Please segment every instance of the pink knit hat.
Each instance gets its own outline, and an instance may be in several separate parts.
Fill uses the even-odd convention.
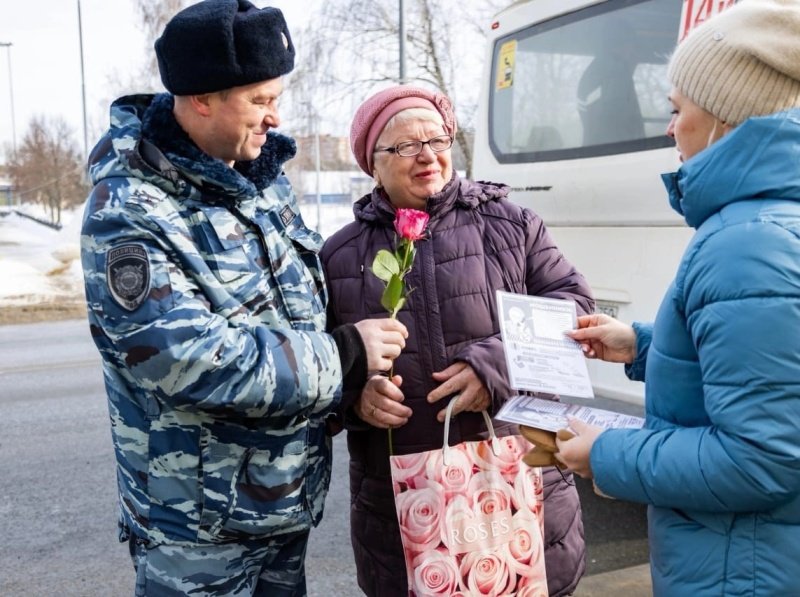
[[[437,112],[442,116],[445,131],[450,135],[455,135],[457,127],[451,101],[445,95],[421,88],[405,85],[401,85],[386,89],[375,94],[362,103],[356,112],[351,126],[350,137],[351,150],[358,164],[365,173],[372,177],[373,154],[376,143],[386,124],[395,114],[410,108],[426,108]]]

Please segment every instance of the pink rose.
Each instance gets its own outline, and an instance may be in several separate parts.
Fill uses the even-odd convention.
[[[425,212],[413,209],[397,209],[394,225],[398,235],[402,238],[407,240],[414,241],[424,238],[424,232],[430,216]]]
[[[442,548],[424,552],[413,559],[412,564],[414,574],[410,588],[414,595],[425,596],[444,596],[451,597],[458,591],[460,578],[458,567],[455,557],[451,555]]]
[[[470,525],[474,518],[470,503],[465,496],[458,495],[453,497],[450,501],[446,503],[444,516],[442,522],[442,537],[444,546],[452,553],[457,554],[464,552],[460,547],[461,538],[460,540],[461,529],[466,525]]]
[[[512,482],[518,471],[523,457],[532,447],[522,437],[511,435],[497,438],[498,456],[493,453],[491,440],[475,443],[470,446],[473,451],[473,457],[478,468],[485,470],[498,469],[508,482]]]
[[[512,525],[513,533],[511,541],[504,547],[507,561],[512,572],[518,575],[527,577],[536,576],[544,577],[544,541],[539,519],[528,512],[520,511],[512,517]]]
[[[469,481],[472,476],[472,462],[462,446],[460,445],[449,449],[449,465],[444,465],[443,451],[438,450],[429,454],[426,466],[426,476],[441,483],[444,489],[446,502],[456,495],[463,495],[467,490]]]
[[[441,530],[441,521],[445,507],[443,486],[433,481],[419,477],[418,482],[418,488],[399,493],[395,496],[400,528],[404,541],[404,545],[414,552],[420,552],[438,547],[442,543]]]
[[[516,597],[548,597],[549,593],[548,592],[546,581],[539,581],[532,585],[524,587],[517,591]]]
[[[475,506],[475,511],[484,515],[488,515],[510,509],[512,505],[512,490],[498,471],[485,471],[474,474],[470,480],[468,488],[468,495]]]
[[[516,585],[516,576],[510,571],[506,561],[499,554],[482,552],[472,552],[465,555],[461,561],[459,569],[462,580],[464,592],[474,596],[486,596],[497,597],[514,593]]]
[[[522,466],[518,470],[513,482],[514,490],[512,495],[513,505],[516,510],[525,510],[537,514],[541,509],[543,498],[543,489],[541,469]]]
[[[404,489],[402,485],[406,485],[407,487],[414,488],[413,478],[423,475],[429,455],[426,451],[422,453],[391,456],[390,461],[391,472],[392,478],[395,484],[401,484],[400,490]]]
[[[517,587],[516,597],[548,597],[547,583],[543,567],[540,575],[525,577],[520,577]]]

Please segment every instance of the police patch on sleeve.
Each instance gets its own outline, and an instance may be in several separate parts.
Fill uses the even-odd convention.
[[[147,252],[143,247],[137,244],[126,244],[114,248],[108,251],[106,266],[106,277],[109,290],[112,297],[120,306],[129,311],[133,311],[142,305],[150,290],[151,279]]]

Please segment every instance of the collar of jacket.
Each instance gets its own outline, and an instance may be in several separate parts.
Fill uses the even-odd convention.
[[[726,135],[682,164],[677,172],[661,175],[668,192],[671,206],[684,217],[689,226],[697,228],[706,220],[727,205],[739,201],[758,199],[780,199],[800,201],[800,170],[795,166],[800,144],[800,107],[764,116],[749,118]]]
[[[226,196],[243,197],[251,196],[271,185],[281,175],[284,163],[296,155],[296,145],[293,139],[270,131],[259,157],[251,161],[237,162],[232,169],[224,162],[208,155],[198,148],[178,123],[173,114],[174,98],[170,93],[155,95],[142,116],[142,143],[148,142],[155,146],[174,167],[195,186],[200,187],[204,192]]]
[[[509,189],[508,185],[486,182],[476,182],[466,179],[461,179],[454,169],[451,179],[440,192],[429,197],[426,204],[426,211],[433,221],[452,210],[457,204],[472,210],[482,203],[503,198],[507,196]],[[395,218],[395,209],[384,189],[375,187],[372,192],[358,200],[354,206],[354,213],[357,220],[369,222],[378,222],[388,225],[392,225]]]

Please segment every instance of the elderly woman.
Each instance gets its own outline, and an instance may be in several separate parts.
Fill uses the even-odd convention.
[[[593,301],[587,282],[561,254],[539,217],[507,200],[507,186],[461,179],[453,169],[451,150],[456,124],[450,101],[441,94],[410,86],[398,86],[383,91],[366,100],[357,111],[351,129],[351,148],[360,167],[376,180],[375,189],[354,204],[355,220],[328,239],[321,253],[330,291],[329,323],[333,326],[386,314],[381,299],[383,284],[369,269],[379,249],[393,249],[395,210],[409,207],[430,215],[426,239],[417,242],[417,256],[406,282],[413,290],[398,317],[409,329],[407,346],[394,365],[395,378],[373,377],[361,393],[346,397],[351,494],[351,535],[360,586],[368,596],[408,596],[404,558],[392,492],[387,431],[390,427],[394,454],[421,452],[442,446],[445,399],[459,393],[454,411],[462,413],[451,422],[451,443],[477,439],[485,428],[480,410],[495,412],[513,392],[509,385],[497,319],[495,290],[573,300],[580,314],[593,311]],[[578,495],[570,478],[553,468],[544,469],[546,565],[551,596],[571,594],[585,569],[585,548]],[[499,434],[516,433],[514,426],[497,423]]]
[[[614,497],[648,504],[649,535],[654,595],[755,596],[799,595],[800,568],[800,348],[800,120],[800,4],[795,0],[747,0],[727,9],[692,32],[675,50],[668,71],[673,87],[670,96],[674,110],[667,134],[674,137],[683,164],[677,173],[664,176],[672,205],[695,231],[653,324],[627,325],[602,315],[580,318],[581,329],[573,333],[592,357],[627,364],[630,377],[645,381],[646,427],[640,430],[602,430],[576,421],[572,425],[579,436],[560,443],[560,458],[579,474],[592,478],[601,492]]]

